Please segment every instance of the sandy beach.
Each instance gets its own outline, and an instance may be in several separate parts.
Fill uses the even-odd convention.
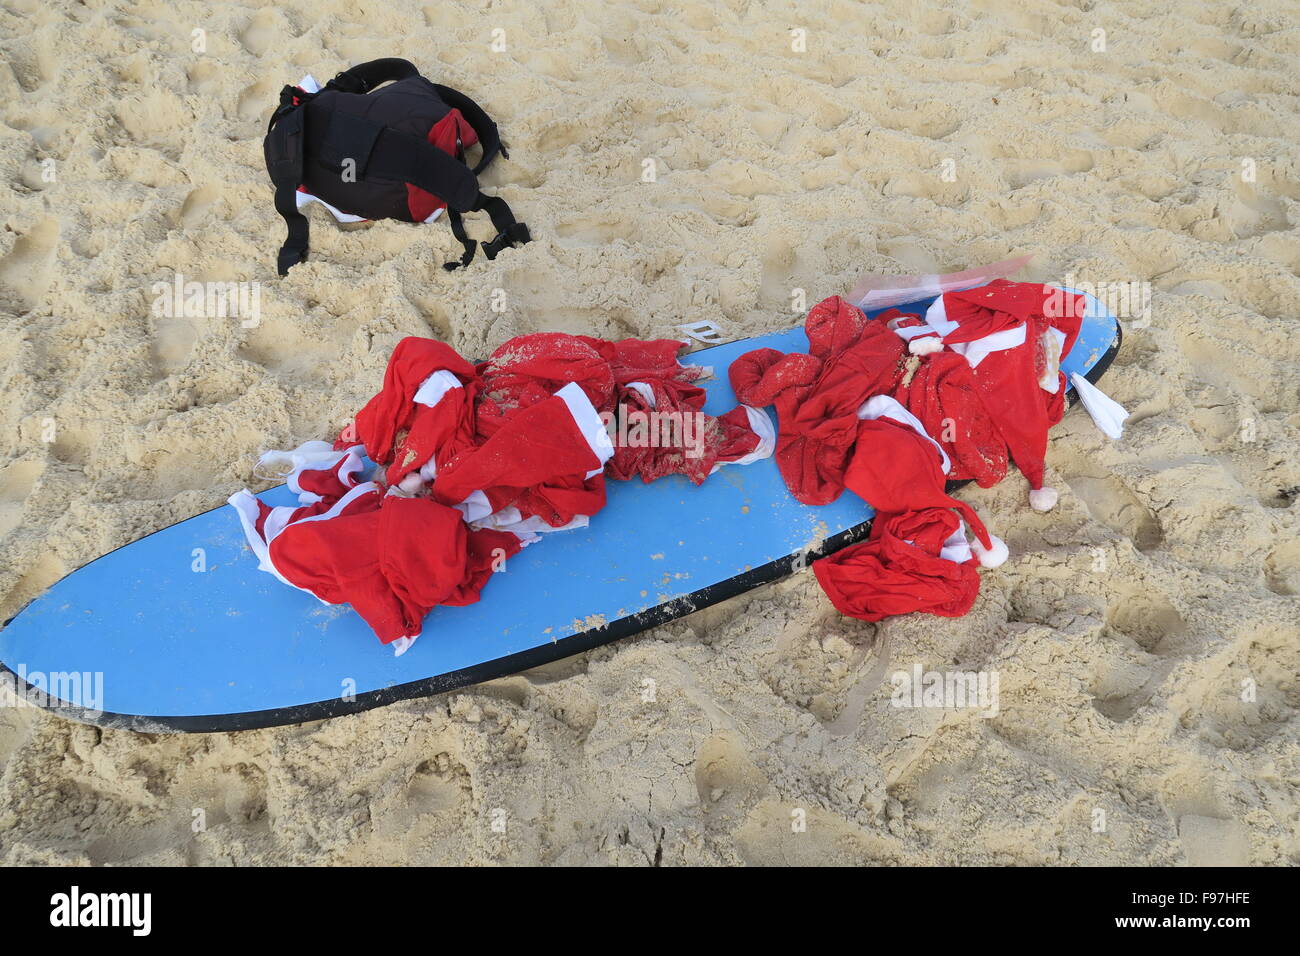
[[[1078,409],[1053,430],[1046,462],[1061,503],[1047,515],[1028,509],[1022,477],[963,491],[1012,549],[965,618],[906,615],[874,625],[840,616],[805,573],[595,651],[462,691],[303,726],[199,736],[101,731],[28,708],[0,707],[0,862],[8,864],[805,864],[1294,865],[1300,862],[1300,336],[1300,26],[1297,2],[807,2],[413,3],[149,3],[4,0],[0,23],[0,621],[88,560],[220,503],[248,485],[258,452],[334,435],[379,386],[390,350],[405,335],[431,336],[478,357],[519,333],[554,330],[612,338],[680,337],[680,323],[710,320],[733,340],[797,325],[791,302],[847,293],[863,273],[945,273],[1032,253],[1018,280],[1145,289],[1104,388],[1132,413],[1121,441],[1107,440]],[[281,86],[381,56],[405,56],[433,80],[469,92],[495,116],[510,151],[482,180],[531,226],[532,243],[447,273],[460,248],[446,224],[379,223],[343,230],[314,210],[311,258],[281,280],[273,264],[284,232],[263,162],[262,138]],[[892,707],[889,674],[917,665],[999,673],[999,712]],[[157,315],[155,286],[183,280],[257,283],[259,322]],[[644,678],[657,684],[657,707],[643,705]]]

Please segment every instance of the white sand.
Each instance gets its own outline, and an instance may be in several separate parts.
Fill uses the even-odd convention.
[[[28,710],[0,710],[0,859],[13,863],[529,862],[596,863],[1294,863],[1300,860],[1296,731],[1300,570],[1297,361],[1300,38],[1296,2],[954,3],[617,3],[371,4],[296,2],[278,11],[237,5],[8,0],[0,23],[0,618],[88,559],[220,502],[246,481],[256,452],[334,433],[377,386],[390,347],[404,334],[436,335],[474,357],[518,333],[554,329],[604,336],[666,336],[677,323],[711,318],[737,337],[791,326],[792,289],[816,299],[847,290],[862,271],[937,271],[1036,253],[1022,279],[1152,283],[1151,321],[1130,331],[1105,388],[1134,413],[1122,442],[1108,442],[1079,410],[1054,432],[1048,470],[1062,503],[1048,516],[1027,509],[1023,479],[967,494],[1013,549],[966,619],[900,618],[878,628],[837,616],[807,574],[581,657],[460,693],[302,727],[203,738],[100,732]],[[272,271],[282,232],[261,160],[261,135],[281,84],[385,54],[409,57],[434,79],[471,92],[498,118],[513,156],[485,177],[533,228],[534,243],[453,275],[439,267],[459,252],[448,228],[384,223],[345,233],[313,213],[313,258],[282,281]],[[914,665],[999,672],[1000,713],[889,707],[890,673]],[[151,284],[186,279],[261,281],[261,325],[153,317]],[[791,28],[806,29],[807,52],[792,51]]]

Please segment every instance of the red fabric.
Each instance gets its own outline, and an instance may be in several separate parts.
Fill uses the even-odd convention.
[[[1051,325],[1066,333],[1062,354],[1068,354],[1078,336],[1086,310],[1086,298],[1050,286],[996,279],[984,286],[944,295],[944,306],[947,319],[960,324],[958,330],[943,337],[946,344],[967,342],[1025,323],[1037,323],[1041,328]]]
[[[612,406],[614,375],[608,356],[602,353],[599,340],[563,333],[537,333],[512,338],[494,351],[487,361],[479,367],[487,397],[494,405],[493,413],[504,415],[517,408],[524,408],[548,399],[560,388],[569,383],[578,383],[598,412]]]
[[[702,456],[689,456],[683,447],[653,447],[623,462],[626,478],[640,473],[644,480],[679,471],[700,482],[717,461],[733,461],[751,452],[759,442],[742,407],[717,418],[701,414],[705,393],[695,383],[702,371],[676,361],[682,343],[672,340],[610,342],[557,332],[513,338],[477,368],[440,342],[412,337],[401,340],[390,358],[381,391],[370,400],[334,445],[341,459],[330,467],[300,470],[288,479],[302,506],[271,508],[246,493],[236,506],[250,525],[249,540],[280,577],[330,603],[351,603],[384,643],[419,634],[424,616],[435,606],[475,602],[497,563],[522,548],[521,536],[507,531],[472,529],[459,505],[485,497],[494,514],[513,507],[522,519],[538,518],[555,528],[597,513],[605,504],[605,476],[593,443],[600,447],[599,410],[613,414],[621,401],[647,403],[631,383],[641,383],[654,396],[657,409],[700,415]],[[358,445],[385,469],[389,494],[379,482],[357,483],[363,470]],[[437,394],[431,385],[419,403],[414,398],[431,375],[448,372],[460,385]],[[573,410],[557,392],[575,382],[593,406]],[[585,436],[574,415],[597,432]]]
[[[1038,372],[1041,368],[1042,343],[1032,329],[1025,344],[989,354],[973,372],[989,416],[999,432],[1009,455],[1034,490],[1043,487],[1048,428],[1055,422],[1048,413],[1058,402],[1038,385]],[[1056,393],[1064,396],[1063,376]]]
[[[652,404],[637,390],[626,384],[616,385],[615,451],[606,469],[611,478],[626,480],[639,476],[645,484],[670,474],[682,474],[697,485],[703,482],[719,462],[731,462],[751,453],[759,444],[759,436],[753,431],[745,409],[738,406],[722,416],[715,417],[702,413],[705,397],[704,389],[673,376],[666,376],[643,367],[635,371],[636,379],[620,365],[619,375],[629,383],[635,381],[648,387],[654,399]]]
[[[920,612],[955,618],[968,612],[978,595],[980,583],[975,560],[959,563],[938,557],[944,541],[958,530],[959,518],[948,508],[933,508],[901,514],[877,514],[868,541],[849,547],[813,563],[814,574],[825,593],[840,613],[867,621],[877,621],[892,615]]]
[[[951,480],[973,479],[982,487],[990,487],[1005,476],[1008,460],[1006,441],[985,404],[984,390],[964,356],[952,351],[941,351],[925,357],[908,383],[899,383],[893,397],[921,421],[929,435],[943,446],[953,464],[947,477]]]
[[[699,485],[718,462],[734,461],[754,450],[759,441],[741,408],[720,417],[704,415],[705,390],[696,384],[702,370],[681,364],[676,356],[683,344],[673,339],[609,341],[563,333],[539,333],[516,337],[497,349],[481,368],[485,399],[479,411],[479,436],[492,435],[513,411],[547,399],[566,383],[578,383],[595,408],[613,424],[616,436],[669,440],[643,444],[615,443],[614,456],[607,467],[610,477],[623,481],[639,476],[647,483],[670,474],[682,474]],[[652,406],[630,383],[646,385],[656,400]]]
[[[331,604],[350,603],[384,643],[421,634],[423,618],[439,604],[462,605],[475,602],[493,570],[493,557],[502,560],[517,553],[522,545],[516,535],[490,530],[470,531],[459,512],[426,498],[384,498],[377,492],[367,494],[341,515],[325,520],[291,522],[269,545],[274,566],[286,579]]]
[[[1042,315],[1044,300],[1044,286],[997,279],[983,286],[968,290],[946,293],[943,298],[945,315],[949,321],[958,323],[959,329],[943,336],[945,344],[958,344],[968,342],[1021,325],[1034,315]]]
[[[385,479],[393,486],[437,453],[443,461],[472,443],[474,431],[474,400],[478,387],[475,368],[446,344],[430,339],[408,337],[401,340],[390,357],[382,388],[356,416],[357,435],[372,460],[388,466]],[[435,408],[413,402],[414,395],[426,378],[440,370],[450,371],[465,387],[451,390]]]
[[[1087,300],[1047,286],[996,280],[985,287],[945,295],[944,301],[948,319],[962,323],[958,331],[943,337],[946,343],[969,341],[989,332],[1026,324],[1026,341],[1017,347],[989,353],[972,372],[986,410],[1002,438],[1009,455],[1034,490],[1043,487],[1048,428],[1060,420],[1064,409],[1065,375],[1059,371],[1056,392],[1051,394],[1038,385],[1047,368],[1045,337],[1049,329],[1055,327],[1065,334],[1061,355],[1068,354],[1078,336]]]
[[[440,467],[432,486],[433,497],[449,506],[463,501],[474,491],[483,490],[496,511],[509,506],[517,506],[523,515],[537,515],[553,527],[565,525],[578,514],[593,515],[605,505],[603,474],[585,480],[585,474],[602,466],[576,425],[564,399],[551,395],[539,403],[518,411],[485,442],[451,459],[445,467]]]
[[[882,322],[869,321],[860,310],[836,296],[815,305],[804,323],[810,346],[809,354],[783,354],[771,349],[757,349],[738,358],[728,370],[732,387],[742,403],[758,407],[774,403],[778,416],[776,462],[793,496],[802,503],[816,505],[832,502],[843,492],[845,471],[857,434],[857,411],[871,395],[892,393],[903,373],[904,343]]]
[[[999,279],[979,288],[944,295],[945,316],[958,327],[941,338],[946,345],[967,343],[1023,325],[1024,344],[987,354],[973,370],[964,356],[948,349],[908,359],[904,341],[890,329],[923,326],[921,317],[889,309],[874,322],[837,297],[821,302],[810,312],[805,327],[810,344],[808,354],[783,354],[771,349],[753,350],[734,362],[729,376],[738,397],[748,405],[775,405],[779,417],[777,463],[794,498],[808,504],[827,504],[849,486],[877,510],[871,539],[815,564],[818,579],[839,610],[870,620],[918,609],[940,614],[964,614],[979,589],[973,561],[960,565],[938,557],[944,538],[958,528],[954,509],[964,516],[985,549],[992,541],[974,509],[944,493],[946,480],[973,479],[986,488],[1002,479],[1012,458],[1034,489],[1042,488],[1047,431],[1063,414],[1066,379],[1058,370],[1056,392],[1045,391],[1038,382],[1052,373],[1047,352],[1050,328],[1063,332],[1062,358],[1075,345],[1087,300],[1050,287]],[[886,418],[858,423],[855,413],[868,398],[888,394],[909,410],[949,456],[952,471],[945,477],[937,449],[909,427]]]
[[[860,421],[854,454],[845,476],[845,485],[873,506],[878,513],[897,514],[940,508],[957,509],[967,521],[982,544],[991,548],[991,540],[980,518],[969,504],[949,496],[944,491],[946,481],[939,452],[933,444],[910,427],[887,418]]]
[[[982,487],[990,487],[1005,475],[1008,459],[1013,460],[1034,490],[1043,486],[1048,428],[1059,421],[1064,409],[1065,376],[1059,373],[1056,393],[1049,393],[1038,385],[1048,366],[1044,335],[1053,327],[1064,333],[1061,356],[1068,354],[1078,336],[1086,307],[1086,299],[1048,286],[999,279],[979,288],[944,294],[945,317],[960,326],[942,338],[946,345],[965,343],[1024,324],[1026,331],[1024,344],[987,354],[974,370],[956,353],[944,351],[926,356],[912,379],[896,391],[894,396],[924,423],[929,434],[942,444],[955,463],[950,479],[974,478]]]
[[[447,115],[432,126],[427,135],[428,142],[454,158],[457,154],[457,134],[466,149],[478,142],[477,134],[457,109],[452,108]],[[423,222],[437,210],[447,208],[444,200],[420,188],[408,183],[406,187],[408,208],[413,222]]]
[[[348,453],[333,467],[298,471],[291,481],[306,496],[319,496],[320,500],[301,507],[270,507],[259,500],[255,532],[266,544],[270,560],[279,576],[330,604],[351,603],[384,644],[420,633],[424,617],[438,604],[473,604],[495,566],[521,549],[516,535],[492,530],[469,530],[460,513],[426,498],[387,497],[375,483],[358,483],[363,463],[355,453]]]

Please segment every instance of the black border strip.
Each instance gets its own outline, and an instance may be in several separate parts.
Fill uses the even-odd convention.
[[[725,580],[601,626],[524,651],[432,677],[360,694],[350,701],[341,698],[282,708],[225,714],[159,717],[94,711],[60,701],[43,709],[70,719],[108,729],[123,729],[146,733],[222,733],[304,723],[358,713],[405,700],[436,695],[502,677],[569,657],[672,621],[789,575],[800,563],[828,555],[867,536],[871,525],[869,520],[838,533],[812,549],[783,557]],[[1123,331],[1116,318],[1113,344],[1083,377],[1095,383],[1109,368],[1121,347]],[[0,661],[0,674],[10,675],[15,688],[25,688],[29,698],[41,699],[45,696]],[[947,491],[954,491],[970,481],[949,482]],[[1066,395],[1071,408],[1078,400],[1077,391]]]

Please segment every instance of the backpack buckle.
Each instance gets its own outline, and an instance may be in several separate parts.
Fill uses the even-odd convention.
[[[483,252],[489,260],[495,259],[496,255],[504,248],[527,243],[531,240],[527,225],[523,223],[516,222],[506,227],[492,240],[482,244]]]
[[[369,92],[369,84],[362,78],[349,71],[340,71],[326,86],[346,93],[363,94]]]

